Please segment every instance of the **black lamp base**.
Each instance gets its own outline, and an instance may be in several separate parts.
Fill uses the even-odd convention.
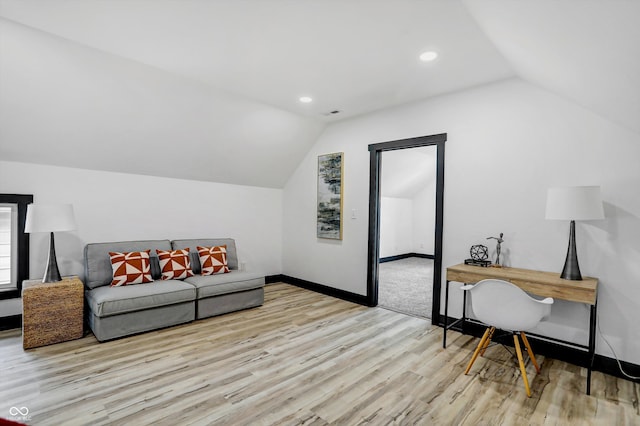
[[[566,258],[563,270],[560,276],[562,279],[573,280],[582,280],[582,278],[578,262],[577,256],[575,236],[575,221],[572,220],[570,223],[570,229],[569,244]]]
[[[54,234],[52,231],[50,234],[50,247],[47,265],[44,276],[42,282],[47,283],[58,282],[62,280],[58,267],[55,252]]]

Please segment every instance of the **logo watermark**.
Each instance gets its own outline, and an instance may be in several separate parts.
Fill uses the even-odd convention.
[[[23,407],[12,406],[9,410],[9,414],[14,420],[19,421],[27,421],[31,419],[29,415],[29,411],[28,407],[23,406]]]

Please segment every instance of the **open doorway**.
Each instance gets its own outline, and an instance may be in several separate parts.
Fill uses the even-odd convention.
[[[435,230],[436,178],[436,162],[437,146],[431,145],[383,152],[381,164],[380,215],[378,287],[378,306],[411,315],[430,319],[432,308]]]
[[[431,287],[431,307],[429,316],[433,324],[440,324],[440,292],[442,261],[443,220],[444,180],[444,148],[447,137],[446,133],[434,135],[387,142],[369,145],[370,157],[369,229],[367,298],[369,306],[377,306],[379,302],[379,287],[381,243],[380,239],[381,227],[381,216],[383,199],[382,190],[382,175],[383,152],[402,150],[421,147],[433,147],[435,151],[435,220],[431,223],[433,227],[433,253],[423,253],[433,259]],[[423,242],[424,250],[427,251],[427,243]],[[416,249],[415,254],[421,254]]]

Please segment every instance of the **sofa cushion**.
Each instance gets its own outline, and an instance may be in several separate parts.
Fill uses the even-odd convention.
[[[125,252],[151,250],[150,259],[152,276],[155,280],[160,278],[160,271],[155,250],[171,250],[171,244],[169,240],[144,240],[140,241],[113,242],[103,243],[95,243],[87,244],[84,251],[85,263],[85,286],[90,289],[111,284],[113,273],[109,256],[109,252]]]
[[[210,275],[223,273],[227,273],[230,271],[228,265],[227,259],[226,246],[222,245],[222,246],[207,247],[197,246],[201,268],[201,275]]]
[[[212,247],[225,245],[227,250],[227,260],[229,269],[234,270],[238,270],[238,261],[235,240],[230,238],[217,238],[213,239],[191,239],[175,240],[171,241],[172,249],[179,249],[190,248],[192,256],[192,269],[195,275],[201,274],[201,266],[199,262],[197,246]]]
[[[86,291],[86,299],[93,314],[99,317],[103,317],[148,309],[196,300],[196,290],[194,286],[177,280],[167,280],[165,281],[154,281],[153,283],[118,287],[101,286],[91,290]]]
[[[149,283],[153,281],[151,273],[150,258],[150,249],[145,251],[127,252],[109,252],[110,259],[113,273],[113,279],[110,286],[124,286],[132,284],[136,284]]]
[[[189,253],[189,248],[182,250],[165,251],[163,250],[156,250],[158,257],[162,275],[162,280],[179,279],[183,279],[194,275],[191,268],[191,263]]]
[[[185,282],[191,284],[197,288],[197,298],[201,299],[213,296],[253,289],[263,287],[265,283],[264,277],[257,273],[236,270],[225,274],[218,274],[205,276],[197,275],[185,279]]]

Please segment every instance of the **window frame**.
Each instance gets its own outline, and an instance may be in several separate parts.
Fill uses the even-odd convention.
[[[29,278],[29,234],[24,232],[26,219],[27,205],[33,203],[33,195],[15,194],[0,194],[0,203],[5,204],[16,204],[18,209],[17,214],[17,262],[16,289],[0,291],[0,300],[16,298],[21,298],[22,282]]]

